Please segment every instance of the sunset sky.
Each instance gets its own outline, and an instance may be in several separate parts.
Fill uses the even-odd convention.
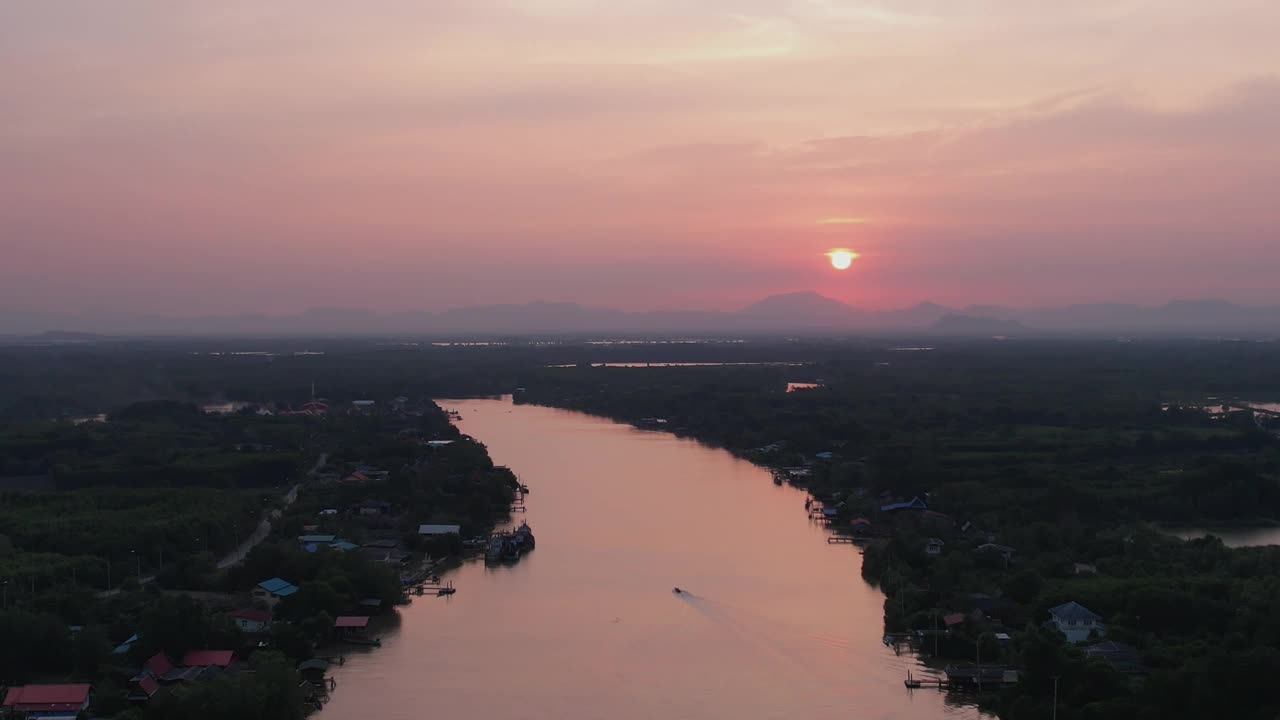
[[[1160,303],[1172,298],[1215,296],[1246,303],[1280,303],[1280,2],[1273,0],[492,0],[276,1],[6,0],[0,8],[0,309],[187,315],[352,306],[383,310],[432,309],[493,302],[570,301],[629,309],[732,309],[773,293],[812,289],[865,308],[902,307],[924,300],[1027,306],[1108,300]],[[833,271],[824,253],[836,246],[861,254],[849,271]]]

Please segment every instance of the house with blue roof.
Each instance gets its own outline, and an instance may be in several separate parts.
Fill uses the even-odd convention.
[[[278,577],[260,582],[254,589],[252,593],[255,600],[259,600],[265,603],[270,607],[274,607],[280,600],[297,592],[298,587]]]

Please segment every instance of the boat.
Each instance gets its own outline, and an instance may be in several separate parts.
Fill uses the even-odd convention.
[[[494,535],[489,539],[485,557],[486,562],[495,562],[500,561],[504,553],[505,541],[505,534],[499,533]]]
[[[520,525],[513,534],[513,539],[520,545],[522,550],[531,550],[535,548],[535,539],[530,527],[526,521],[522,521]]]
[[[378,647],[382,646],[380,638],[369,638],[361,636],[351,636],[344,638],[344,641],[351,644]]]
[[[913,678],[910,671],[908,671],[908,675],[904,683],[905,687],[909,689],[914,689],[922,687],[922,683],[918,680]]]
[[[678,595],[682,595],[685,591],[678,587],[674,587],[673,589],[673,593]]]

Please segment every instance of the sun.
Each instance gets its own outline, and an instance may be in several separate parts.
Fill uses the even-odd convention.
[[[844,248],[836,248],[825,253],[829,258],[832,267],[838,270],[844,270],[849,268],[854,260],[858,257],[857,253]]]

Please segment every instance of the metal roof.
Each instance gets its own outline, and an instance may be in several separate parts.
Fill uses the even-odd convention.
[[[1081,620],[1091,621],[1101,620],[1100,616],[1074,601],[1072,601],[1052,608],[1048,611],[1055,619],[1064,620]]]
[[[421,535],[436,535],[459,534],[462,526],[454,524],[423,524],[419,526],[418,533]]]
[[[280,596],[287,596],[297,592],[298,588],[294,585],[282,579],[277,577],[259,583],[258,587],[270,593]]]
[[[212,666],[225,667],[229,666],[233,661],[234,651],[230,650],[193,650],[187,652],[182,659],[182,665],[192,667]]]
[[[38,712],[59,710],[78,709],[87,701],[91,688],[91,684],[49,684],[11,687],[5,697],[3,706]],[[31,706],[49,706],[39,708]]]

